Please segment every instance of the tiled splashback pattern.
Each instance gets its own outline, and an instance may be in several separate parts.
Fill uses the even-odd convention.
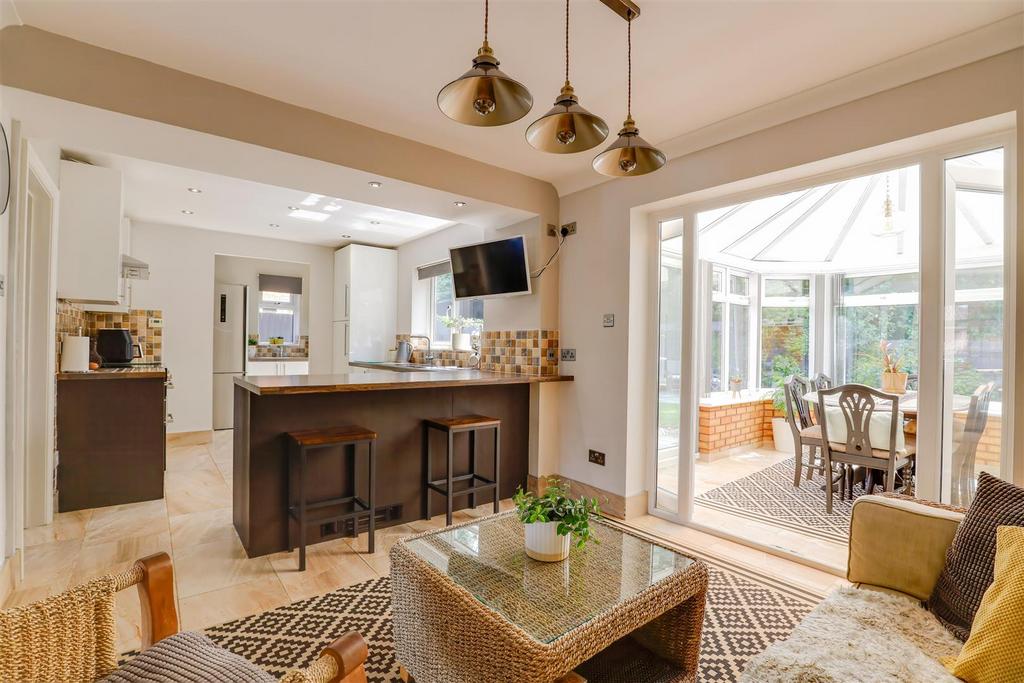
[[[558,375],[559,342],[557,330],[516,330],[514,331],[483,331],[481,343],[481,360],[480,369],[505,373],[541,376]]]
[[[276,345],[264,344],[248,346],[248,354],[250,358],[260,358],[283,357],[291,358],[296,357],[301,358],[308,357],[308,336],[300,336],[298,344]]]
[[[150,327],[150,318],[162,319],[162,310],[131,309],[126,313],[116,313],[84,311],[80,306],[68,301],[57,300],[57,339],[58,343],[57,356],[58,368],[60,343],[63,334],[76,335],[80,333],[95,338],[98,330],[106,328],[129,329],[133,338],[133,342],[142,345],[143,360],[158,362],[162,361],[162,327]]]
[[[470,367],[470,361],[473,351],[461,351],[432,349],[436,361],[440,361],[441,366]],[[395,342],[408,341],[412,346],[412,353],[410,361],[414,363],[426,363],[427,345],[426,340],[419,338],[412,339],[408,334],[397,334]]]

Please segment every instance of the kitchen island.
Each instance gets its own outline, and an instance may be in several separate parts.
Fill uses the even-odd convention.
[[[357,425],[377,432],[376,518],[378,528],[421,519],[424,513],[424,419],[474,413],[501,418],[501,498],[511,497],[518,485],[526,486],[529,465],[530,387],[535,383],[571,381],[572,377],[511,375],[471,370],[447,370],[430,372],[374,372],[355,374],[292,376],[247,376],[234,378],[233,523],[248,556],[253,557],[288,549],[288,524],[295,524],[287,514],[289,472],[287,433],[300,430]],[[307,495],[311,501],[334,497],[357,486],[363,492],[366,474],[358,467],[356,475],[342,462],[340,449],[324,450],[308,463]],[[308,527],[307,536],[309,544],[351,533],[351,529]],[[468,438],[456,438],[454,460],[456,474],[468,471]],[[434,433],[432,476],[441,477],[445,444],[442,437]],[[478,445],[478,469],[487,477],[493,454],[487,438]],[[455,510],[468,506],[467,496],[455,497]],[[442,498],[436,492],[432,510],[442,510]]]

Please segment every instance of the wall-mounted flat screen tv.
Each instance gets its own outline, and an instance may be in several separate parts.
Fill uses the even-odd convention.
[[[524,235],[509,238],[451,248],[450,257],[456,299],[464,299],[511,296],[531,293],[531,281]]]

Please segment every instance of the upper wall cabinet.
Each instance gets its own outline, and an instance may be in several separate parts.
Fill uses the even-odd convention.
[[[62,160],[60,170],[60,219],[58,243],[58,297],[88,303],[121,304],[121,255],[128,237],[127,225],[123,224],[122,174],[118,170]]]

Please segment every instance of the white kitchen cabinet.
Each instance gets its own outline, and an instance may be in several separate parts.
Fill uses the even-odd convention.
[[[253,376],[272,376],[295,375],[305,375],[309,374],[309,365],[308,361],[285,361],[260,360],[256,361],[247,361],[247,367],[246,374]]]
[[[397,254],[396,250],[358,245],[349,245],[335,252],[334,330],[334,372],[346,372],[349,359],[367,361],[381,361],[386,359],[387,351],[394,347],[397,309]]]
[[[76,162],[60,161],[60,197],[58,255],[58,297],[74,301],[116,305],[122,303],[121,255],[124,241],[128,239],[128,226],[123,224],[122,174],[118,170]]]

